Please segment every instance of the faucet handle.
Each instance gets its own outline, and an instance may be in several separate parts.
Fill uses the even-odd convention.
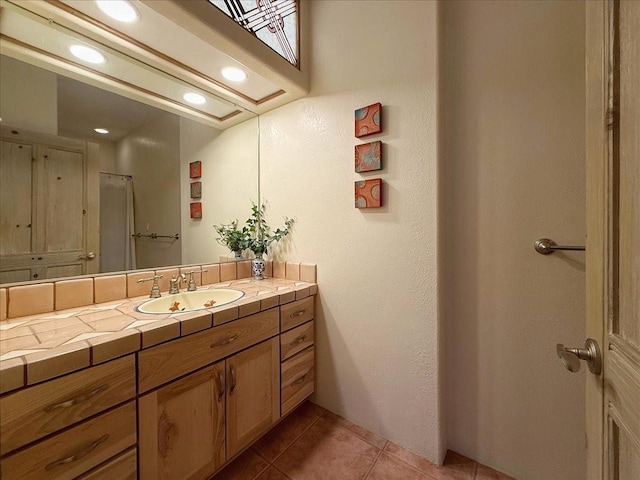
[[[147,278],[142,278],[137,280],[137,283],[141,283],[149,281],[153,281],[152,287],[151,289],[150,298],[157,298],[161,297],[161,295],[158,283],[158,279],[163,278],[163,275],[155,275],[154,273],[154,276]]]

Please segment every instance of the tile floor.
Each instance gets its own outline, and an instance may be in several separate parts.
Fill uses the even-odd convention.
[[[353,479],[386,480],[507,480],[512,478],[452,451],[448,452],[443,466],[438,466],[310,402],[306,402],[238,458],[210,480],[349,480]]]

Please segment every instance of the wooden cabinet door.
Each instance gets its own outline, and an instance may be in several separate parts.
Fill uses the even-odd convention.
[[[225,397],[224,360],[171,383],[139,398],[139,440],[140,480],[181,480],[206,478],[225,462]]]
[[[231,458],[267,430],[277,421],[280,415],[280,368],[279,337],[275,337],[226,359],[227,374],[227,457]]]

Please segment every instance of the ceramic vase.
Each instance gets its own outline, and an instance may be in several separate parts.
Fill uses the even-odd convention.
[[[255,258],[252,261],[252,267],[253,279],[260,280],[264,279],[264,273],[266,265],[266,261],[262,258],[262,254],[256,254]]]

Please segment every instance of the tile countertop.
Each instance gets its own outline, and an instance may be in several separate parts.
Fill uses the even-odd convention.
[[[217,288],[230,288],[244,291],[244,296],[236,301],[219,307],[190,312],[170,314],[147,314],[136,311],[136,307],[149,300],[148,296],[127,299],[0,321],[0,394],[19,388],[37,383],[183,336],[207,329],[249,315],[313,295],[317,293],[317,283],[272,278],[259,281],[246,278],[199,287],[198,290]]]

